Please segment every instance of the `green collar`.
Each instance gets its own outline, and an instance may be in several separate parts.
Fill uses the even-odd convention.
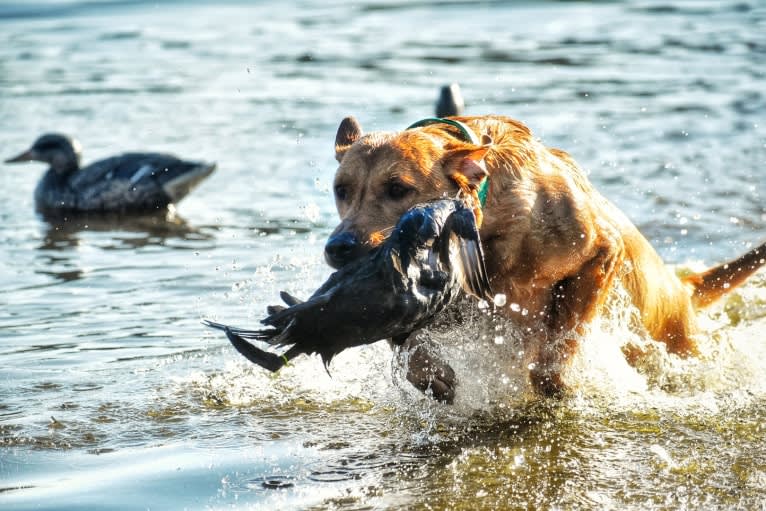
[[[482,145],[479,139],[476,135],[465,123],[451,119],[441,118],[425,118],[410,125],[406,129],[411,129],[433,124],[447,124],[457,128],[460,132],[464,141],[477,145]]]
[[[480,146],[481,142],[475,133],[465,123],[455,120],[443,118],[425,118],[410,125],[406,129],[411,129],[433,124],[448,124],[458,129],[464,141]],[[488,193],[488,178],[484,178],[479,186],[478,195],[481,207],[485,206]]]

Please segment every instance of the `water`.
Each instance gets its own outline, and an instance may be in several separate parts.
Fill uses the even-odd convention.
[[[434,405],[409,388],[386,345],[349,350],[333,361],[330,379],[317,359],[302,359],[273,377],[243,361],[220,335],[200,327],[201,316],[252,326],[282,288],[304,297],[329,274],[321,259],[322,244],[336,222],[331,196],[334,133],[341,118],[354,113],[366,129],[395,130],[431,114],[439,85],[459,80],[471,114],[502,113],[523,120],[548,144],[571,151],[599,189],[630,216],[669,262],[687,268],[732,258],[765,238],[766,5],[756,0],[725,2],[373,2],[169,2],[75,1],[0,2],[0,136],[3,158],[17,154],[45,130],[73,133],[84,143],[86,161],[129,150],[160,150],[218,162],[218,171],[179,206],[176,219],[146,218],[118,223],[108,219],[48,223],[34,214],[32,191],[42,167],[4,165],[0,174],[0,508],[9,509],[253,508],[258,509],[757,509],[766,507],[766,279],[762,273],[707,316],[706,359],[682,362],[657,351],[639,372],[624,364],[617,346],[628,338],[653,345],[625,328],[630,311],[620,300],[587,340],[571,372],[576,394],[558,406],[529,396],[513,330],[482,319],[465,330],[436,334],[457,370],[461,387],[455,407]]]

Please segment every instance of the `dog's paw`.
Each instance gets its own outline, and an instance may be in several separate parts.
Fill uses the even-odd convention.
[[[426,346],[422,345],[416,347],[409,352],[409,361],[407,373],[407,379],[411,384],[437,401],[448,404],[452,404],[455,397],[455,389],[457,382],[454,370],[444,361],[429,352]]]
[[[567,387],[561,377],[561,373],[534,369],[530,373],[530,379],[534,389],[540,395],[547,398],[561,399],[566,395]]]

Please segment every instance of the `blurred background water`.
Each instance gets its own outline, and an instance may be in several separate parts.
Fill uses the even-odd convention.
[[[43,165],[0,166],[0,508],[7,509],[259,508],[264,509],[756,509],[766,507],[766,334],[766,281],[762,273],[705,318],[709,325],[710,357],[687,362],[661,355],[639,372],[624,364],[617,346],[630,335],[619,304],[588,339],[571,376],[577,391],[559,406],[539,402],[525,394],[522,370],[513,366],[511,337],[455,331],[441,339],[461,379],[456,406],[437,406],[410,389],[385,345],[350,350],[334,360],[330,379],[317,359],[303,359],[273,377],[243,361],[220,335],[203,330],[198,319],[209,316],[244,326],[254,324],[281,288],[305,296],[330,273],[321,258],[323,242],[336,222],[331,193],[334,133],[341,118],[353,113],[367,130],[397,130],[431,114],[439,86],[456,80],[462,85],[469,114],[500,113],[522,120],[548,145],[566,149],[585,167],[596,186],[632,218],[668,262],[684,267],[730,259],[766,238],[766,4],[758,0],[582,2],[276,1],[0,1],[0,149],[3,159],[19,153],[44,131],[62,131],[83,142],[85,162],[131,150],[154,150],[218,162],[218,171],[179,205],[177,218],[98,219],[49,222],[35,215],[32,192]]]

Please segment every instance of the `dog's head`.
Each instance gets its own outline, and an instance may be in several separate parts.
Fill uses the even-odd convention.
[[[341,122],[336,136],[335,153],[340,165],[336,173],[333,187],[336,205],[341,221],[329,238],[325,248],[325,258],[331,266],[338,268],[363,255],[386,239],[400,217],[415,204],[454,194],[461,189],[467,194],[475,196],[478,186],[487,175],[483,159],[491,144],[489,137],[483,137],[480,145],[464,142],[449,125],[430,126],[396,133],[372,133],[364,136],[359,123],[351,116]]]

